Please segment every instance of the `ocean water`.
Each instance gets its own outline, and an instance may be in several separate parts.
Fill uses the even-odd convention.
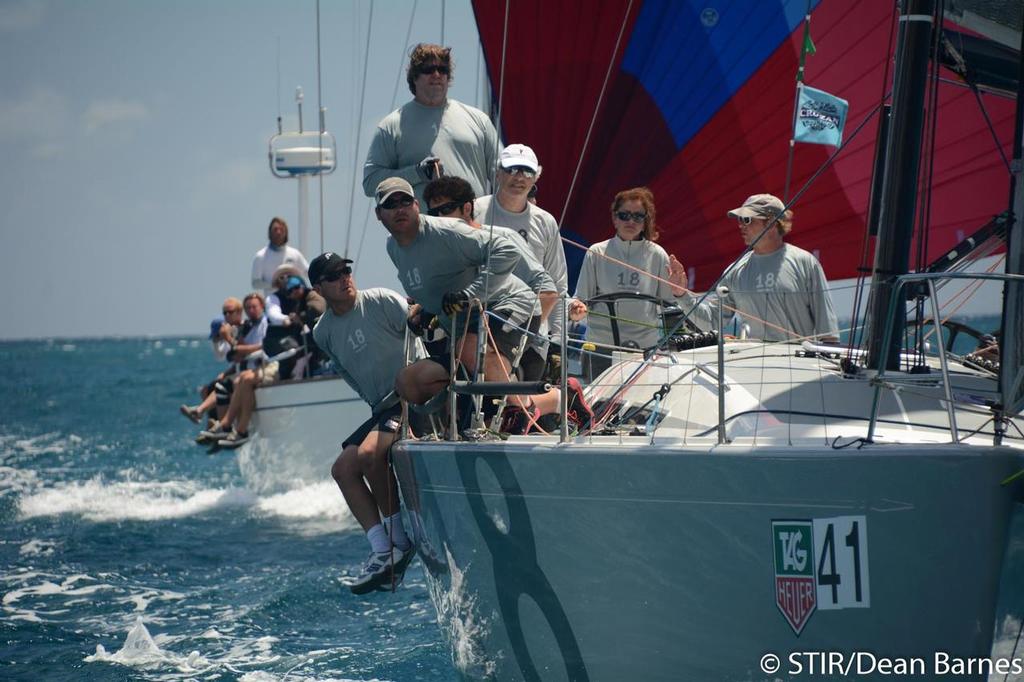
[[[211,455],[191,442],[196,429],[177,413],[178,404],[195,401],[196,387],[220,370],[205,341],[191,339],[37,340],[0,344],[0,538],[0,679],[9,680],[322,680],[459,680],[438,628],[420,563],[414,560],[399,591],[356,597],[339,580],[364,559],[369,547],[325,469],[325,481],[264,495],[244,479],[234,452]]]

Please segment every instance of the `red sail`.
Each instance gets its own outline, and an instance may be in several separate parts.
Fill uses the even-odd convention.
[[[502,61],[506,2],[473,1],[505,140],[533,146],[543,166],[539,202],[561,220],[564,237],[590,244],[612,235],[609,206],[615,191],[644,184],[655,192],[662,245],[694,271],[693,287],[706,288],[743,247],[735,225],[725,214],[755,192],[783,195],[806,1],[731,3],[718,11],[705,2],[666,0],[587,2],[580,0],[515,0],[509,4],[508,37]],[[878,117],[851,140],[852,131],[876,108],[891,84],[889,45],[896,15],[889,0],[813,2],[811,26],[817,53],[806,60],[806,83],[850,101],[845,149],[796,202],[792,242],[818,254],[830,280],[855,276],[861,260]],[[1009,176],[974,94],[961,84],[942,83],[939,92],[939,113],[933,164],[928,260],[938,255],[1007,207]],[[1013,101],[983,92],[981,98],[1007,156],[1013,133]],[[834,150],[830,147],[797,144],[791,194],[799,190]],[[567,246],[569,261],[578,263],[583,254]]]

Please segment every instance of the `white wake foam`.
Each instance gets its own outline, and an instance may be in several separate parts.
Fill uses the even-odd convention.
[[[96,646],[95,654],[84,657],[86,662],[97,662],[115,663],[127,666],[148,669],[163,667],[171,667],[186,675],[201,673],[214,666],[196,650],[185,656],[162,650],[146,628],[141,618],[138,618],[128,633],[123,646],[115,653],[108,653],[102,644]]]
[[[20,492],[19,506],[22,519],[72,514],[94,522],[139,521],[156,521],[188,517],[225,509],[249,509],[253,515],[302,522],[306,531],[323,532],[352,529],[358,525],[333,482],[317,483],[280,493],[260,496],[245,488],[209,488],[188,480],[156,481],[108,480],[98,476],[85,481],[60,482],[46,487],[32,471],[0,468],[0,495],[5,489]],[[25,553],[46,551],[45,546],[27,546]]]
[[[23,495],[20,501],[20,510],[23,518],[58,515],[68,513],[78,515],[91,521],[162,520],[191,516],[219,508],[251,506],[256,498],[248,491],[234,488],[220,489],[203,488],[191,481],[165,481],[161,482],[128,480],[108,481],[99,476],[88,480],[59,483],[51,487],[45,487]]]

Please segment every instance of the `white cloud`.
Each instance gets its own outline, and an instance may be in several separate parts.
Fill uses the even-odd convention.
[[[8,138],[27,139],[46,136],[51,137],[62,133],[68,117],[68,104],[66,98],[51,88],[37,87],[20,99],[9,102],[0,100],[0,138]]]
[[[30,29],[41,23],[46,11],[46,3],[41,0],[3,0],[0,4],[0,31],[9,32],[20,31]]]
[[[95,101],[90,104],[83,116],[86,131],[91,134],[106,126],[135,122],[147,119],[150,114],[148,107],[143,102],[117,99],[109,99],[107,100]]]

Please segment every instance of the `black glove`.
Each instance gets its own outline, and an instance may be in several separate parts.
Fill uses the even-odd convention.
[[[436,319],[435,314],[422,310],[417,314],[407,318],[407,326],[412,333],[417,336],[422,336],[429,330]]]
[[[442,308],[445,314],[450,317],[457,313],[469,308],[469,295],[464,291],[455,291],[444,294],[442,301]]]
[[[428,156],[421,161],[418,165],[418,172],[428,181],[436,178],[442,176],[444,172],[443,165],[438,157],[434,156]]]

